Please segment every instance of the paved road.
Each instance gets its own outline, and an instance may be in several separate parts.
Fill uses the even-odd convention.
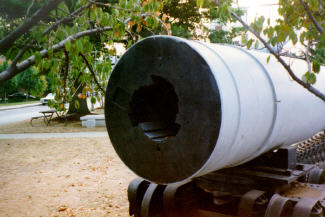
[[[0,125],[22,121],[30,119],[33,116],[42,115],[38,112],[45,110],[47,110],[51,109],[47,106],[39,105],[37,106],[27,107],[14,109],[6,110],[0,110]],[[88,107],[90,111],[91,109],[91,107],[90,98],[87,99],[88,103]],[[98,102],[93,106],[96,108],[100,107],[100,105]]]
[[[93,137],[108,137],[108,133],[106,132],[77,132],[73,133],[36,133],[16,134],[0,134],[0,139],[17,139],[36,138],[77,138],[88,137],[86,138]]]
[[[43,106],[41,105],[39,106],[27,107],[15,109],[7,110],[0,111],[0,125],[22,121],[30,119],[33,116],[40,115],[39,111],[47,110],[51,109],[47,106]]]

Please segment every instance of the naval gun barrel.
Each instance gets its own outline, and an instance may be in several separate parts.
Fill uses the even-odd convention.
[[[272,57],[267,64],[266,60],[269,54],[251,51],[238,47],[191,41],[169,36],[157,36],[147,38],[135,44],[122,56],[112,72],[107,88],[105,100],[105,115],[107,129],[112,143],[118,155],[127,166],[138,175],[153,182],[164,184],[182,181],[203,175],[223,168],[237,166],[253,159],[266,152],[279,147],[289,145],[309,137],[320,131],[325,129],[325,103],[291,79],[283,66]],[[287,59],[298,77],[306,72],[306,62],[296,59]],[[325,93],[325,69],[322,68],[315,87]]]

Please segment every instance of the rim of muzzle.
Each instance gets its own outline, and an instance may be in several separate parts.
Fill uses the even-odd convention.
[[[111,75],[107,88],[105,102],[105,115],[107,129],[112,143],[118,155],[129,168],[138,175],[144,178],[157,183],[170,183],[184,180],[192,176],[200,170],[208,160],[216,145],[221,124],[221,103],[219,91],[216,81],[208,64],[201,55],[184,40],[175,37],[159,36],[147,38],[135,44],[124,54],[115,67]]]

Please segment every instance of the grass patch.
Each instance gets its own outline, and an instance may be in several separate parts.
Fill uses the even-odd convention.
[[[11,102],[3,103],[5,102],[0,102],[0,107],[5,107],[9,106],[22,105],[31,104],[39,102],[39,100],[29,100],[29,101]]]

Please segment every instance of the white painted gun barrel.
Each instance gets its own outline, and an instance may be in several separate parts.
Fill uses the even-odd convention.
[[[167,36],[156,36],[147,38],[135,44],[125,53],[114,68],[107,87],[105,106],[106,124],[111,141],[118,155],[127,166],[139,176],[157,183],[172,183],[196,177],[224,168],[239,165],[251,160],[268,151],[278,147],[288,145],[309,137],[325,128],[325,103],[291,79],[283,66],[272,57],[268,64],[266,60],[269,54],[249,51],[238,47],[204,43]],[[299,78],[308,69],[304,61],[295,59],[287,59]],[[325,93],[325,71],[322,67],[315,87]]]

